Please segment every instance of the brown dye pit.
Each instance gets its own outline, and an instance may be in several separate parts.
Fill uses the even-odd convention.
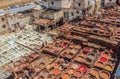
[[[41,75],[39,79],[44,79],[43,75],[42,77]]]
[[[102,62],[97,62],[96,65],[97,66],[102,68],[104,66]]]
[[[98,77],[99,75],[99,71],[96,69],[91,69],[90,72],[91,75],[96,76]]]
[[[52,69],[52,74],[54,75],[58,75],[62,72],[57,68],[53,70]]]
[[[76,58],[76,61],[83,62],[84,60],[84,58],[80,56]]]
[[[87,79],[98,79],[96,77],[88,75],[86,78]]]
[[[77,45],[76,44],[75,49],[76,49],[80,50],[81,48],[81,46]]]
[[[79,77],[81,76],[81,73],[77,71],[77,72],[74,73],[74,76]]]
[[[72,74],[75,72],[73,68],[71,68],[67,70],[67,73]]]
[[[73,76],[71,76],[71,79],[77,79],[77,77]]]
[[[54,68],[58,68],[59,65],[56,63],[53,64]]]
[[[103,71],[100,72],[100,77],[103,79],[109,79],[110,75],[109,72]]]
[[[73,44],[69,45],[69,48],[73,49],[75,46],[76,45]]]
[[[70,75],[66,73],[67,74],[63,74],[61,78],[64,79],[70,79]]]
[[[41,67],[45,66],[45,64],[43,63],[41,63],[40,66]]]
[[[42,69],[36,67],[35,70],[37,72],[38,72]]]

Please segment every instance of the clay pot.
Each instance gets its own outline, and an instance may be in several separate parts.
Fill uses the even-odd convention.
[[[106,71],[101,71],[100,73],[100,77],[103,79],[109,79],[110,77],[110,73]]]

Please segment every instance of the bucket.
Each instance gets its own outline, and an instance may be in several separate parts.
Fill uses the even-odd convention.
[[[91,69],[90,72],[90,74],[98,78],[99,76],[99,70],[97,69]]]

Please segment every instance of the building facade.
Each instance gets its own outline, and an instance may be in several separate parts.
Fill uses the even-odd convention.
[[[15,32],[23,28],[24,28],[25,24],[29,24],[31,17],[32,14],[30,13],[32,13],[31,10],[33,8],[36,6],[35,3],[31,2],[33,3],[29,3],[20,5],[11,6],[7,8],[1,9],[0,10],[0,26],[1,30],[0,28],[0,34],[3,34],[11,32]]]
[[[108,6],[114,6],[117,2],[117,0],[101,0],[101,5],[104,7],[108,7],[106,6],[110,7]]]
[[[90,15],[98,14],[99,13],[99,9],[101,6],[101,1],[99,0],[73,0],[72,3],[71,7],[70,5],[66,5],[68,6],[63,9],[64,15],[64,19],[67,20],[72,20],[76,18],[84,19],[86,14],[92,14]]]
[[[0,31],[0,35],[12,32],[16,32],[24,28],[25,26],[25,24],[29,24],[30,18],[30,16],[28,16],[21,14],[12,14],[14,15],[10,14],[8,14],[6,15],[0,16],[0,29],[1,27]]]
[[[43,2],[43,6],[46,8],[57,10],[60,10],[61,9],[68,4],[72,2],[72,0],[42,0]]]

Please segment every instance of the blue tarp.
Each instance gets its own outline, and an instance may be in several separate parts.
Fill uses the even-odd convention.
[[[119,76],[120,78],[120,65],[116,73],[116,76]]]

